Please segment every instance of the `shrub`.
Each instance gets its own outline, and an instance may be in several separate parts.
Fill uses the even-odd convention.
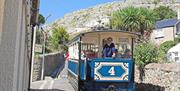
[[[134,53],[134,55],[136,66],[137,64],[140,68],[144,68],[145,66],[146,65],[150,63],[152,63],[156,62],[154,63],[158,62],[158,51],[157,50],[158,48],[154,45],[148,42],[146,43],[141,43],[137,45],[136,45]]]
[[[179,43],[180,43],[180,38],[175,38],[175,40],[173,41],[167,41],[161,44],[159,50],[160,51],[159,55],[159,59],[162,60],[168,61],[166,59],[166,54],[170,48],[174,46]]]
[[[180,37],[176,38],[174,39],[176,40],[174,40],[176,44],[180,43]]]
[[[138,67],[140,71],[140,75],[139,77],[141,78],[138,78],[142,81],[141,82],[143,81],[144,74],[145,76],[144,72],[144,68],[147,64],[151,63],[155,63],[158,62],[158,51],[156,46],[148,42],[143,42],[145,43],[141,43],[137,45],[136,45],[134,53],[134,56],[135,62]]]
[[[176,42],[174,41],[167,41],[165,42],[160,45],[160,50],[164,52],[164,53],[168,53],[166,52],[172,47],[176,45]]]

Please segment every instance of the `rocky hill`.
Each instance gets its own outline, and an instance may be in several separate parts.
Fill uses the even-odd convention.
[[[170,6],[171,8],[176,10],[176,8],[178,4],[179,1],[180,3],[180,0],[159,0],[161,1],[157,4],[153,1],[159,1],[157,0],[125,0],[123,1],[117,1],[111,2],[104,4],[92,7],[85,9],[80,10],[72,12],[72,13],[67,14],[62,18],[54,22],[50,27],[51,28],[55,26],[61,26],[66,27],[68,32],[71,34],[73,34],[79,32],[86,31],[92,28],[103,27],[108,28],[109,26],[109,21],[110,17],[113,12],[118,10],[129,6],[139,7],[143,7],[152,8],[160,6],[158,5],[163,5]]]

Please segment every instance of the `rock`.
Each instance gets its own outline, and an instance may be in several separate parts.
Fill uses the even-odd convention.
[[[176,10],[176,8],[175,7],[180,0],[175,0],[177,1],[172,3],[172,0],[160,0],[161,2],[157,5],[153,4],[154,0],[125,0],[124,2],[122,1],[117,1],[111,2],[104,4],[99,5],[85,9],[80,10],[72,12],[72,13],[67,14],[62,18],[56,21],[51,25],[50,24],[48,28],[49,30],[51,29],[55,26],[61,26],[66,27],[68,32],[73,34],[73,32],[76,33],[78,31],[83,31],[79,30],[75,31],[74,28],[87,28],[100,27],[109,28],[109,21],[110,17],[113,12],[129,6],[139,7],[143,7],[152,8],[157,7],[159,5],[163,5],[170,6],[171,8]]]

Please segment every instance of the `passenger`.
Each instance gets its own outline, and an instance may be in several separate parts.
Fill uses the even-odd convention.
[[[69,59],[69,52],[67,50],[65,57],[66,61],[70,60]]]
[[[132,55],[130,49],[126,49],[123,56],[125,58],[131,58]]]
[[[122,56],[119,52],[118,54],[118,49],[115,49],[115,53],[116,57],[115,55],[116,58],[121,58]]]
[[[115,55],[115,47],[114,43],[111,42],[114,40],[110,37],[108,38],[107,39],[107,43],[104,45],[103,50],[103,55],[102,55],[104,58],[109,57],[113,57],[114,59]]]

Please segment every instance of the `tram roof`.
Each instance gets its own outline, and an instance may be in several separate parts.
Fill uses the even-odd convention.
[[[94,31],[84,32],[79,34],[72,39],[68,44],[73,42],[74,41],[78,39],[78,38],[91,33],[101,33],[114,32],[123,33],[131,35],[135,37],[141,36],[140,35],[140,34],[136,32],[132,32],[119,30],[97,30],[99,31]]]

